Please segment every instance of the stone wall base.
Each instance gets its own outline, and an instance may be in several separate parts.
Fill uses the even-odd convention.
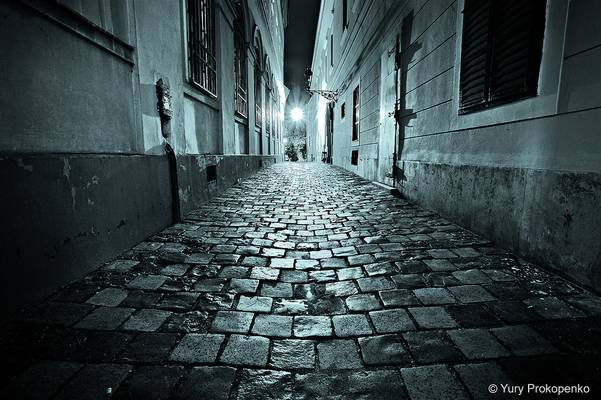
[[[16,309],[40,300],[58,288],[81,277],[122,252],[174,222],[173,178],[168,157],[164,155],[107,155],[89,154],[17,155],[0,155],[0,205],[3,221],[0,233],[0,249],[2,257],[0,300],[5,316]],[[180,213],[183,215],[264,166],[275,162],[275,156],[233,155],[229,156],[179,155],[176,158]],[[206,168],[214,164],[216,181],[208,183]]]
[[[601,174],[597,173],[556,171],[467,165],[455,165],[406,161],[399,163],[404,175],[397,186],[402,194],[423,207],[439,212],[444,217],[485,236],[529,259],[551,268],[597,291],[601,291]]]

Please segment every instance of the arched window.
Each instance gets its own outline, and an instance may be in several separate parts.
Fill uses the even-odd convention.
[[[199,87],[213,96],[217,96],[216,71],[215,23],[214,0],[188,0],[187,15],[188,53],[188,65],[189,73],[188,79],[191,84]]]
[[[244,16],[241,1],[237,1],[235,5],[236,11],[236,18],[234,24],[234,33],[235,61],[234,65],[235,83],[235,112],[239,115],[246,118],[248,114],[247,111],[247,70],[246,53]]]

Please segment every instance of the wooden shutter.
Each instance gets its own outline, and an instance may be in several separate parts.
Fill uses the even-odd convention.
[[[488,87],[488,68],[490,33],[490,24],[492,17],[492,0],[466,0],[464,9],[461,66],[460,90],[461,106],[461,111],[466,111],[476,107],[479,107],[486,103],[488,99],[487,87]]]
[[[544,32],[546,0],[466,0],[464,11],[460,87],[460,114],[517,100],[536,95]]]
[[[495,7],[495,23],[492,47],[490,94],[490,102],[496,102],[513,100],[536,95],[544,29],[545,0],[506,0]]]

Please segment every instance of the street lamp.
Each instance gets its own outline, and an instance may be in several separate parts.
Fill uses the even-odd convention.
[[[297,107],[296,107],[291,110],[291,117],[293,121],[297,122],[303,119],[304,115],[304,114],[303,110]]]

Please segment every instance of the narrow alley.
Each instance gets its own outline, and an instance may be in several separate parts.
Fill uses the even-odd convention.
[[[2,211],[0,289],[0,399],[35,400],[417,400],[601,398],[601,17],[600,0],[0,0],[0,207]]]
[[[600,382],[601,298],[493,245],[489,241],[403,199],[351,172],[321,163],[278,163],[257,173],[189,214],[180,222],[152,236],[25,313],[3,330],[3,384],[19,371],[2,393],[2,398],[119,399],[440,399],[489,398],[493,385],[521,384],[588,385]]]

